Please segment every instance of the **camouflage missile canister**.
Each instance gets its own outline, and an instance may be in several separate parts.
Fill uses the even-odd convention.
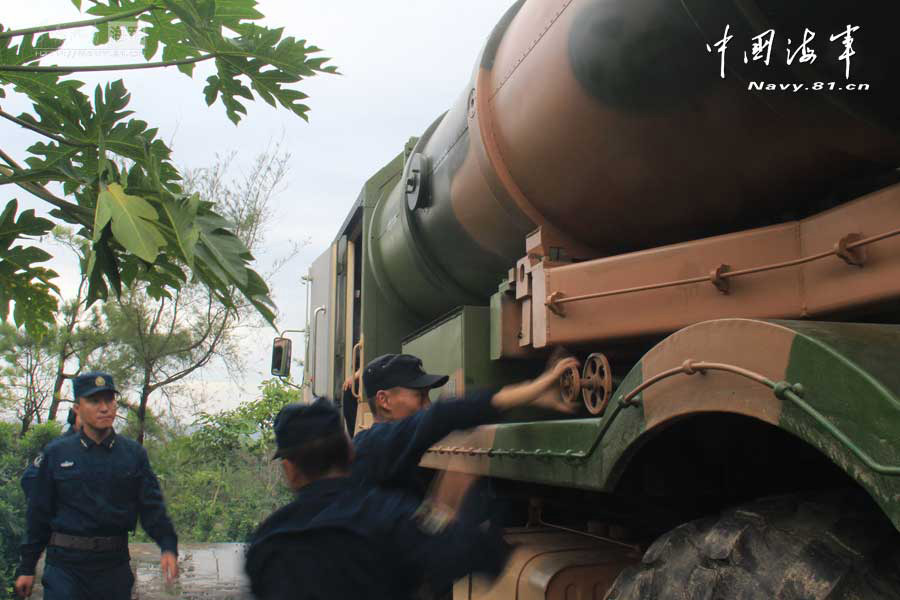
[[[891,172],[900,159],[897,83],[891,72],[900,59],[889,25],[898,10],[880,2],[851,10],[856,39],[847,81],[841,40],[828,40],[848,25],[845,2],[778,2],[553,0],[515,3],[492,32],[469,83],[452,107],[423,134],[406,165],[402,179],[379,206],[369,243],[381,286],[389,286],[413,312],[429,319],[459,304],[484,302],[509,267],[523,254],[522,239],[538,226],[561,243],[570,258],[583,259],[643,249],[802,217],[849,198],[843,182]],[[856,94],[806,91],[778,93],[748,90],[752,82],[866,82],[871,88]],[[770,29],[774,31],[769,64],[752,58],[752,36]],[[815,32],[815,61],[803,61],[801,45],[805,29]],[[717,44],[728,26],[724,64]]]

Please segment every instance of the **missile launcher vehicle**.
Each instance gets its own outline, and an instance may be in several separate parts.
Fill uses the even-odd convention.
[[[429,372],[450,374],[450,384],[434,392],[449,395],[535,376],[560,345],[582,361],[560,381],[562,394],[581,411],[566,419],[533,414],[448,437],[426,453],[423,466],[488,477],[495,494],[509,504],[509,536],[518,546],[507,572],[491,586],[470,578],[456,583],[453,600],[516,598],[704,599],[711,598],[900,598],[900,88],[895,27],[900,7],[888,2],[851,3],[832,0],[521,0],[512,5],[486,41],[470,80],[446,112],[366,181],[335,239],[310,269],[304,383],[308,393],[340,399],[342,382],[373,357],[393,351],[417,354]],[[373,419],[357,381],[355,430],[370,426]],[[289,345],[281,339],[272,372],[282,375]]]

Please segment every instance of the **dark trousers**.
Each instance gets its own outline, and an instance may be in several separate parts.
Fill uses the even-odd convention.
[[[134,579],[129,563],[125,562],[114,566],[101,569],[80,567],[49,562],[45,564],[42,579],[44,600],[130,600]]]

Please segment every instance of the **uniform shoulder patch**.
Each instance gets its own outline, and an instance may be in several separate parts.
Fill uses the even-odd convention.
[[[35,468],[39,468],[43,460],[43,453],[39,453],[34,459],[33,461],[33,465]]]

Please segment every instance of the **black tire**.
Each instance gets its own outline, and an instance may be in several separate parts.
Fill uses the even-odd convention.
[[[606,595],[608,600],[900,600],[900,536],[890,522],[873,506],[868,498],[854,492],[813,496],[791,496],[768,498],[725,511],[719,516],[686,523],[663,535],[652,544],[639,564],[622,572]]]

